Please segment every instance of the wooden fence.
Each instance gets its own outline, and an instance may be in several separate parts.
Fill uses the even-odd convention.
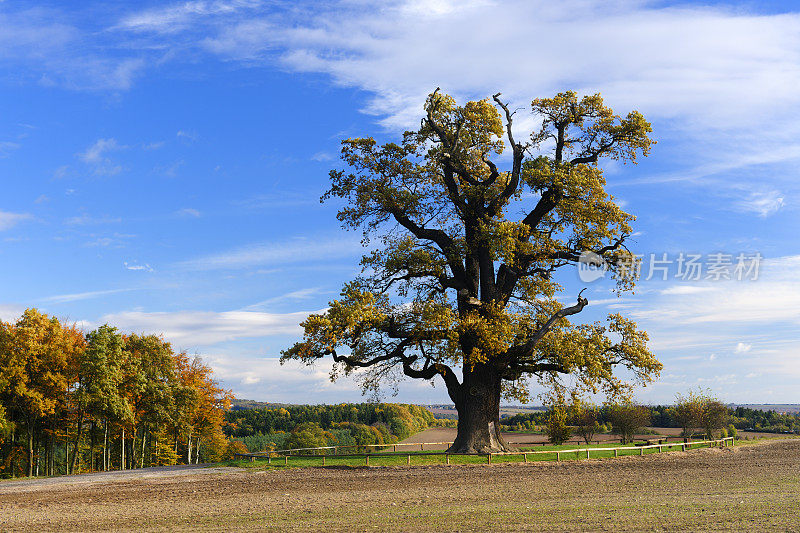
[[[735,445],[735,437],[726,437],[722,439],[629,446],[593,448],[583,448],[559,450],[519,451],[483,453],[457,453],[445,451],[424,451],[424,446],[443,445],[451,445],[453,442],[423,443],[410,443],[363,445],[350,445],[309,448],[298,448],[255,453],[236,453],[237,457],[249,458],[251,462],[258,458],[267,458],[268,464],[272,464],[273,456],[284,458],[283,464],[288,465],[289,457],[296,457],[307,458],[318,457],[322,459],[322,465],[326,466],[326,457],[332,457],[322,454],[300,453],[294,452],[303,452],[333,450],[333,456],[337,458],[364,458],[367,466],[371,457],[395,457],[407,455],[407,465],[411,465],[411,455],[419,456],[438,455],[444,455],[446,464],[450,464],[450,456],[485,456],[488,464],[492,464],[492,457],[509,456],[522,456],[525,463],[530,455],[555,454],[557,462],[573,453],[576,459],[580,459],[584,453],[586,459],[591,459],[591,452],[613,452],[614,457],[619,457],[621,451],[639,451],[638,455],[644,455],[646,449],[658,449],[658,453],[680,447],[683,452],[695,447],[709,445],[710,447],[721,446],[725,447]],[[360,448],[372,447],[393,448],[392,452],[353,453],[339,454],[339,448]],[[397,446],[420,446],[420,451],[413,453],[397,453]]]

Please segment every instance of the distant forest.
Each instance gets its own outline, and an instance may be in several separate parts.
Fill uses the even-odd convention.
[[[256,403],[238,401],[234,408],[226,412],[225,432],[229,437],[239,440],[252,452],[292,448],[321,447],[335,445],[361,447],[366,445],[395,443],[433,425],[451,425],[453,421],[438,421],[426,408],[411,404],[371,403],[328,405],[290,405],[268,404],[264,407],[252,408],[243,407]]]
[[[774,410],[763,410],[744,407],[729,408],[730,422],[736,429],[754,431],[776,433],[789,433],[800,434],[800,413],[780,413]],[[546,424],[549,414],[548,410],[529,413],[521,413],[500,419],[501,424],[511,429],[523,430]],[[673,406],[646,406],[650,411],[650,425],[654,427],[667,427],[671,428],[682,427],[678,420]],[[602,406],[598,411],[597,421],[601,424],[610,423],[610,412]]]

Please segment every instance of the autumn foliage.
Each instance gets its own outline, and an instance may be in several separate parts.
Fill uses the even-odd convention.
[[[174,352],[169,343],[154,335],[123,335],[116,328],[105,325],[85,334],[73,325],[66,324],[30,308],[14,323],[0,322],[0,474],[7,476],[53,475],[88,471],[134,468],[155,465],[215,461],[225,458],[232,448],[223,432],[224,411],[233,397],[214,380],[211,369],[198,358]]]

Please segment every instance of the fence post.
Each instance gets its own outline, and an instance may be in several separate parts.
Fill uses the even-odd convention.
[[[617,458],[618,456],[618,448],[614,448],[614,457]]]
[[[411,466],[411,456],[412,455],[408,454],[407,459],[407,465]]]
[[[271,464],[271,455],[268,455],[268,464]]]
[[[288,465],[288,455],[284,456],[285,461],[285,465]]]
[[[397,445],[394,445],[393,448],[393,452],[396,452],[397,450]]]
[[[640,447],[640,456],[643,456],[644,452],[644,448],[642,447]]]
[[[590,452],[588,448],[587,447],[586,454],[586,458],[589,459],[590,457]]]
[[[420,451],[423,451],[424,449],[424,443],[421,443],[420,446]]]
[[[368,453],[365,457],[365,462],[366,466],[369,466],[369,457]]]
[[[446,464],[450,465],[450,461],[449,454],[446,453],[445,456],[446,460]]]
[[[488,453],[487,456],[487,464],[491,464],[491,458],[492,454],[490,453]]]
[[[658,448],[659,452],[660,454],[663,450],[661,445],[660,444]]]
[[[527,463],[528,461],[528,457],[527,453],[522,454],[524,455],[524,462]]]
[[[324,454],[322,457],[322,465],[325,466],[326,464],[326,458]]]
[[[560,452],[557,451],[556,453],[557,459],[557,461],[560,461]]]

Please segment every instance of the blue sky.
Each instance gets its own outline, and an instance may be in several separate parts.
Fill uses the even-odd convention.
[[[796,387],[800,374],[800,303],[798,221],[800,140],[800,15],[792,2],[683,3],[579,0],[563,2],[335,2],[313,3],[241,1],[28,3],[5,0],[0,7],[0,315],[9,321],[31,305],[89,328],[108,322],[127,331],[162,332],[177,348],[199,353],[238,396],[261,400],[311,403],[359,400],[353,381],[327,382],[327,361],[312,369],[276,363],[278,352],[298,337],[301,318],[322,308],[357,271],[359,235],[338,228],[334,205],[318,204],[343,137],[368,135],[387,141],[418,122],[423,97],[437,86],[461,99],[482,98],[499,91],[520,111],[519,134],[536,125],[522,109],[530,100],[568,89],[601,94],[618,113],[638,108],[652,122],[657,143],[651,156],[636,166],[607,165],[608,189],[638,218],[633,249],[640,254],[762,254],[758,281],[688,281],[677,279],[641,281],[635,294],[615,300],[602,280],[589,286],[588,320],[616,310],[640,320],[665,368],[660,381],[637,394],[643,402],[668,402],[691,387],[706,387],[729,402],[799,402]],[[399,401],[445,402],[444,387],[410,382],[400,389]],[[574,271],[564,277],[569,301],[582,286]]]

